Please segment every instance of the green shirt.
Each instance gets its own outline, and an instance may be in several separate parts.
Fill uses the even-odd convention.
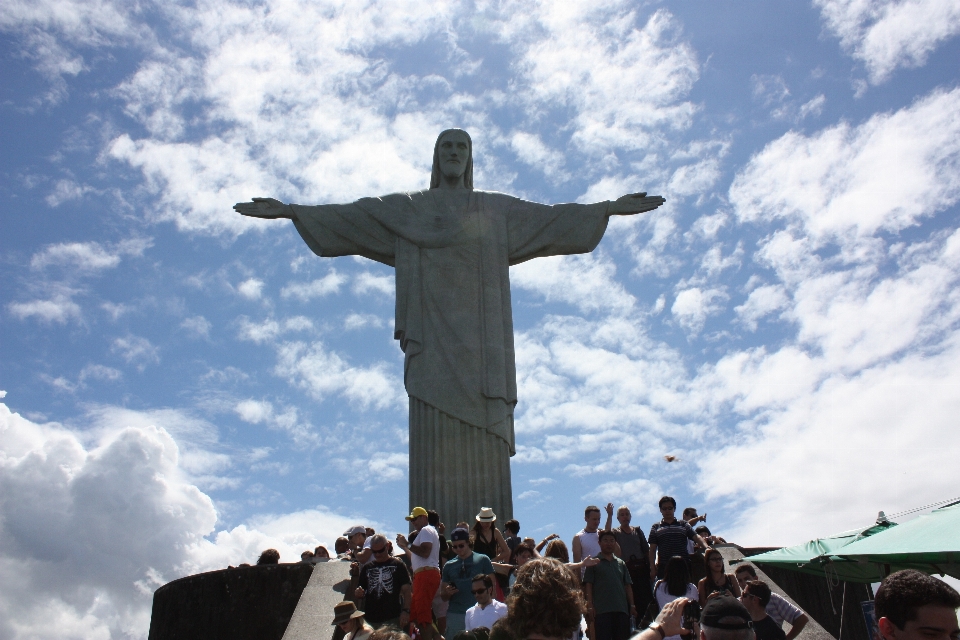
[[[612,560],[607,560],[601,556],[599,564],[586,568],[583,579],[583,583],[589,583],[593,585],[593,603],[595,614],[601,614],[615,612],[621,612],[629,614],[629,605],[626,592],[626,585],[632,585],[632,580],[624,562],[614,555]]]
[[[493,569],[491,561],[487,556],[474,552],[464,561],[459,556],[447,562],[444,566],[442,573],[442,583],[452,583],[459,591],[449,601],[449,612],[456,613],[466,613],[467,609],[477,604],[472,592],[473,577],[478,574],[493,574]]]

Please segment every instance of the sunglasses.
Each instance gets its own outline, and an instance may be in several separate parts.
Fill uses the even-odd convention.
[[[371,551],[375,554],[378,554],[386,552],[387,548],[388,547],[384,546],[379,549],[372,549],[371,547]]]
[[[466,548],[469,546],[467,543],[462,543],[458,544],[453,544],[451,545],[454,550],[456,550]]]
[[[483,588],[481,589],[475,590],[471,590],[472,595],[479,595],[488,591],[488,589],[487,588]]]

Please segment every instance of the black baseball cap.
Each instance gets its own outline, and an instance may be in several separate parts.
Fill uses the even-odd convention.
[[[753,626],[750,614],[739,600],[731,596],[720,596],[708,599],[702,611],[700,622],[701,626],[727,630],[740,630],[754,627]]]
[[[451,537],[451,542],[462,541],[469,541],[470,534],[468,530],[463,528],[457,528],[452,532]]]

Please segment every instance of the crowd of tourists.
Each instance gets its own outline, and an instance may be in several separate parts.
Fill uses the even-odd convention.
[[[398,534],[394,542],[364,526],[351,527],[335,542],[335,558],[351,562],[349,597],[334,608],[335,640],[579,640],[626,640],[636,633],[635,640],[793,640],[809,622],[809,616],[758,578],[758,571],[747,562],[738,562],[730,573],[724,555],[713,545],[725,544],[704,525],[706,517],[689,508],[676,518],[676,500],[666,495],[658,502],[662,518],[647,533],[632,525],[629,507],[606,505],[606,525],[601,528],[602,510],[593,504],[584,510],[585,526],[572,537],[570,549],[556,533],[539,541],[519,537],[520,525],[515,519],[504,523],[502,532],[496,527],[496,513],[482,507],[472,523],[460,522],[450,531],[435,512],[417,506],[407,518],[413,529],[409,535]],[[881,640],[958,640],[956,613],[960,598],[946,583],[912,570],[890,575],[878,591],[875,603]],[[941,615],[938,624],[947,631],[938,636],[925,627],[918,636],[909,635],[910,623],[931,604],[950,610],[953,622]],[[325,546],[303,552],[300,562],[322,562],[331,559]],[[280,554],[268,548],[257,564],[278,563]],[[614,512],[620,526],[613,527]]]

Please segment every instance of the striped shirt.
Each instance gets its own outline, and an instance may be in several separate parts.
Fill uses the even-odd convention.
[[[669,524],[662,522],[654,524],[651,529],[648,539],[649,545],[657,545],[658,564],[665,564],[672,556],[688,557],[687,546],[687,539],[693,540],[696,534],[689,524],[681,520],[676,520]]]
[[[771,598],[768,604],[765,608],[766,613],[780,626],[785,621],[792,625],[799,616],[804,615],[803,611],[789,602],[781,596],[775,593],[771,593]]]

